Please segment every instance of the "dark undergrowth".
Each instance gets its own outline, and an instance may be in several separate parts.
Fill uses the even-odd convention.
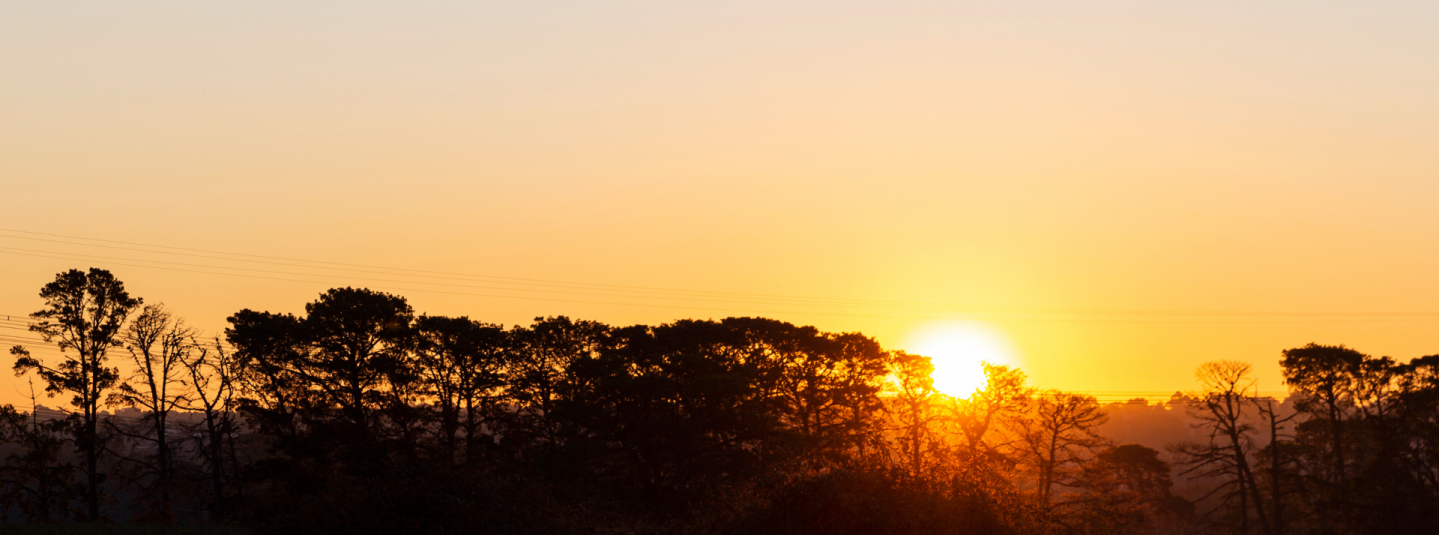
[[[251,531],[243,528],[219,526],[200,527],[190,526],[148,526],[78,523],[63,523],[59,524],[0,524],[0,533],[7,535],[251,535]]]

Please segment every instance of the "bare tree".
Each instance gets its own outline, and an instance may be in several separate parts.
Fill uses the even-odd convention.
[[[142,312],[131,321],[123,336],[125,348],[130,354],[134,371],[111,396],[111,403],[139,408],[143,413],[147,429],[140,433],[127,432],[122,426],[111,424],[113,429],[141,443],[154,444],[153,460],[133,455],[127,459],[147,468],[154,475],[154,483],[147,489],[151,503],[150,520],[172,521],[172,489],[175,467],[169,431],[169,417],[174,410],[188,401],[189,392],[185,380],[184,363],[197,349],[195,338],[197,331],[191,328],[160,304],[146,305]]]
[[[1277,402],[1272,397],[1256,401],[1256,407],[1267,425],[1269,433],[1269,464],[1270,514],[1274,535],[1282,535],[1285,527],[1283,519],[1283,495],[1284,483],[1281,478],[1284,464],[1282,457],[1284,443],[1280,441],[1286,437],[1281,435],[1281,431],[1298,413],[1292,413],[1286,416],[1280,416]]]
[[[1189,408],[1191,416],[1199,420],[1195,427],[1206,431],[1208,435],[1206,443],[1188,443],[1177,445],[1176,450],[1188,467],[1182,474],[1221,478],[1221,484],[1209,495],[1220,494],[1223,505],[1236,507],[1238,528],[1241,533],[1249,533],[1250,503],[1264,532],[1273,535],[1248,457],[1255,448],[1253,440],[1254,428],[1247,420],[1246,409],[1257,402],[1248,391],[1255,387],[1250,364],[1234,361],[1215,361],[1202,364],[1195,373],[1204,390],[1196,396]]]
[[[233,436],[237,429],[235,414],[237,364],[233,354],[226,351],[217,337],[211,347],[196,345],[197,349],[189,359],[183,361],[193,391],[183,409],[203,414],[201,445],[196,449],[204,461],[210,485],[211,501],[210,508],[212,516],[218,519],[225,519],[229,513],[225,481],[235,471],[234,445]],[[230,468],[226,470],[227,458],[230,462]]]
[[[1049,503],[1053,485],[1071,483],[1068,476],[1077,475],[1082,462],[1093,457],[1094,450],[1109,444],[1107,440],[1097,434],[1096,427],[1107,421],[1107,417],[1093,396],[1049,390],[1037,396],[1027,417],[1014,420],[1017,427],[1020,451],[1037,472],[1039,496],[1043,502]]]

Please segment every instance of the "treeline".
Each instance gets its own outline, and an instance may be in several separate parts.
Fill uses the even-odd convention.
[[[965,399],[934,391],[929,358],[884,349],[871,338],[753,317],[620,327],[556,316],[509,328],[464,318],[417,315],[403,297],[362,289],[330,289],[296,315],[244,310],[232,315],[223,337],[206,339],[164,308],[130,296],[110,272],[64,272],[41,290],[47,307],[32,315],[31,329],[65,352],[50,363],[17,345],[15,370],[39,378],[50,395],[66,396],[73,410],[61,419],[9,407],[0,410],[0,430],[9,450],[0,474],[4,520],[233,524],[276,533],[1094,533],[1326,533],[1435,532],[1439,499],[1434,446],[1439,442],[1435,356],[1400,364],[1339,347],[1309,346],[1284,352],[1285,377],[1301,401],[1297,417],[1254,395],[1247,365],[1215,361],[1200,368],[1203,389],[1184,399],[1207,438],[1159,451],[1135,444],[1116,444],[1097,433],[1106,411],[1092,396],[1030,388],[1020,370],[987,365],[987,385]],[[1173,473],[1202,482],[1214,491],[1191,502],[1171,492]],[[139,419],[108,418],[102,408],[140,408]],[[125,375],[112,361],[129,362]]]

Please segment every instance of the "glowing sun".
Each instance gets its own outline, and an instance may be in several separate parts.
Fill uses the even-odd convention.
[[[916,332],[906,346],[910,353],[931,357],[934,368],[932,375],[935,388],[946,395],[963,398],[967,397],[986,384],[982,364],[986,362],[998,365],[1015,365],[1014,353],[1003,334],[986,324],[974,322],[947,322],[928,326]]]

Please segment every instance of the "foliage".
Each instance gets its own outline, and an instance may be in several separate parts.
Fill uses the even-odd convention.
[[[51,396],[68,393],[73,395],[69,403],[81,411],[72,434],[77,449],[82,453],[85,478],[85,518],[93,521],[101,519],[101,486],[105,476],[100,470],[100,456],[107,438],[101,434],[99,410],[104,398],[120,379],[118,368],[108,366],[107,352],[110,348],[122,344],[119,336],[126,319],[141,300],[130,296],[122,283],[106,270],[91,268],[88,273],[73,269],[56,275],[56,279],[42,287],[40,297],[47,303],[45,308],[30,315],[36,321],[29,327],[47,342],[56,344],[67,356],[57,365],[48,365],[18,345],[10,351],[17,357],[13,368],[18,375],[33,371],[46,382],[46,392]]]
[[[859,333],[831,333],[770,319],[683,320],[661,325],[614,326],[560,316],[508,328],[460,317],[417,315],[403,297],[365,289],[332,288],[307,305],[302,315],[242,310],[231,316],[223,338],[208,342],[158,305],[129,320],[129,311],[139,305],[108,272],[64,272],[44,292],[52,307],[37,315],[36,331],[81,356],[51,368],[17,347],[17,370],[36,373],[53,393],[71,393],[75,414],[46,420],[11,408],[0,409],[0,436],[11,451],[0,470],[4,510],[33,522],[96,518],[101,465],[121,476],[106,483],[115,508],[133,521],[239,523],[262,533],[1035,533],[1184,533],[1196,530],[1283,533],[1428,532],[1439,526],[1439,355],[1401,364],[1338,346],[1308,346],[1284,352],[1284,377],[1294,390],[1298,417],[1255,395],[1249,364],[1220,360],[1199,367],[1200,391],[1174,398],[1196,421],[1199,440],[1173,446],[1174,469],[1159,451],[1136,444],[1115,445],[1098,432],[1107,410],[1089,395],[1033,389],[1018,369],[987,363],[985,386],[961,399],[934,390],[929,357],[888,350]],[[104,394],[117,404],[141,409],[128,425],[113,416],[106,448],[87,426]],[[124,343],[137,373],[123,377],[105,362],[105,349]],[[1195,504],[1176,495],[1171,473],[1214,490]],[[78,472],[66,444],[78,445]]]

